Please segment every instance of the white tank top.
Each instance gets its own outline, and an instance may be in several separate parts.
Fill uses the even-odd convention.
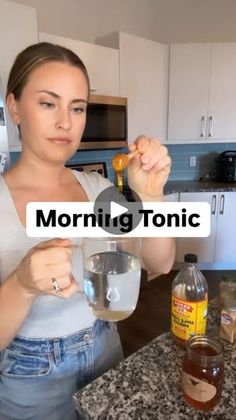
[[[85,299],[81,293],[77,293],[68,299],[48,295],[36,297],[33,303],[30,311],[27,317],[24,321],[17,335],[29,338],[52,338],[65,336],[76,332],[92,325],[95,319]],[[31,248],[47,238],[30,238],[26,235],[26,231],[20,220],[16,211],[12,197],[4,178],[0,174],[0,282],[3,282],[14,269]],[[108,187],[112,185],[110,181],[104,178],[95,172],[89,173],[73,171],[74,175],[85,191],[88,197],[89,201],[94,201],[99,193]],[[81,250],[77,247],[73,249],[73,275],[78,283],[83,283],[83,270]],[[72,238],[73,244],[79,244],[81,238]]]

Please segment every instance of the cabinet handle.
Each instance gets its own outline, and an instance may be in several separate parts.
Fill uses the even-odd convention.
[[[212,137],[213,122],[213,118],[211,115],[209,118],[208,133],[208,137]]]
[[[201,126],[200,137],[205,137],[205,123],[206,121],[205,116],[202,116],[201,119]]]
[[[216,194],[213,194],[212,199],[212,207],[211,205],[212,211],[210,212],[214,215],[216,212]]]
[[[223,193],[220,198],[220,205],[219,214],[221,214],[221,216],[224,212],[225,197]]]

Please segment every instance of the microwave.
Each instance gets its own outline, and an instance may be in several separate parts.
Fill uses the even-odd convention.
[[[89,102],[87,108],[87,116],[85,129],[80,144],[79,150],[113,149],[126,147],[128,143],[127,140],[127,98],[123,97],[119,97],[96,95],[90,95]]]

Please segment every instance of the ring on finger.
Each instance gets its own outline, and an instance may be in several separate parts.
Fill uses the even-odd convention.
[[[62,289],[60,288],[56,279],[57,278],[53,278],[51,279],[53,287],[56,293],[62,292],[61,291]]]

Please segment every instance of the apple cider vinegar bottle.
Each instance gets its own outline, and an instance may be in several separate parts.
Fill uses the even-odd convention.
[[[206,279],[196,265],[197,261],[197,256],[194,254],[185,254],[184,258],[185,262],[185,266],[179,271],[172,284],[172,296],[171,319],[171,330],[174,341],[183,347],[185,347],[186,343],[190,336],[198,334],[204,335],[206,332],[207,312],[208,302],[208,285]]]

